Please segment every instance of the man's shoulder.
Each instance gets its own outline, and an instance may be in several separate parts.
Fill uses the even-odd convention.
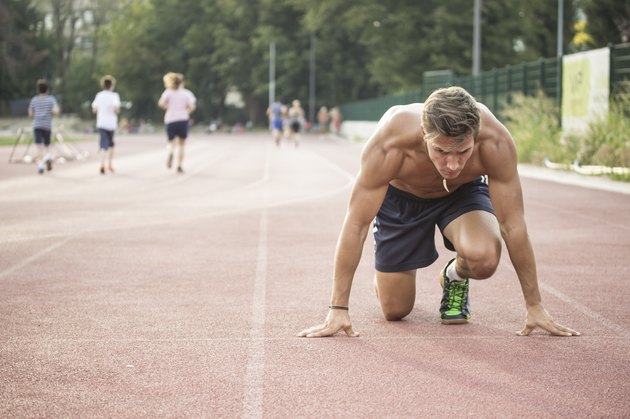
[[[403,104],[391,106],[385,113],[384,116],[388,116],[390,118],[404,119],[405,118],[419,118],[422,112],[423,104],[421,103],[412,103],[410,104]]]
[[[481,118],[481,124],[478,137],[479,149],[479,154],[482,164],[487,170],[487,174],[492,178],[497,174],[505,175],[506,171],[509,172],[516,169],[517,160],[515,144],[507,128],[486,108],[482,113]]]
[[[391,133],[404,134],[411,132],[417,132],[421,124],[421,113],[422,105],[416,103],[415,104],[397,105],[390,108],[384,117],[383,124],[386,129]]]
[[[511,135],[503,123],[497,119],[495,115],[486,107],[482,105],[480,108],[481,111],[480,116],[480,127],[478,136],[479,140],[486,144],[492,143],[496,143],[498,144],[507,142],[509,143],[513,143]]]
[[[378,149],[385,153],[399,151],[403,151],[417,146],[421,130],[421,117],[419,104],[410,104],[408,105],[397,105],[389,108],[381,118],[374,133],[368,142],[368,149]]]
[[[379,128],[389,131],[404,131],[407,126],[414,126],[419,124],[421,120],[421,104],[417,104],[395,105],[389,108],[383,115],[379,121],[378,128]]]

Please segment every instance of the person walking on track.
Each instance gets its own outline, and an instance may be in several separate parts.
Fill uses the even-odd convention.
[[[114,134],[118,125],[118,116],[121,104],[119,94],[113,91],[116,83],[115,79],[111,75],[107,75],[102,78],[101,83],[103,90],[97,93],[94,100],[91,105],[93,113],[96,113],[97,117],[96,127],[99,133],[99,153],[101,156],[100,173],[105,174],[105,163],[107,159],[107,168],[110,172],[114,172],[112,164],[114,148]]]
[[[529,335],[537,326],[557,336],[576,336],[578,332],[556,322],[543,306],[538,284],[535,258],[524,217],[524,207],[514,142],[506,127],[483,105],[459,86],[435,90],[425,102],[392,107],[384,114],[362,152],[360,170],[351,193],[349,205],[336,248],[331,299],[325,322],[299,332],[298,336],[307,337],[329,336],[343,330],[348,336],[356,336],[349,315],[350,290],[372,221],[375,244],[375,291],[385,318],[391,321],[399,320],[410,314],[415,302],[417,269],[431,265],[438,257],[434,239],[435,226],[439,227],[446,247],[456,253],[441,271],[439,278],[443,291],[440,308],[440,319],[443,324],[465,323],[470,320],[469,279],[486,279],[494,274],[500,260],[503,239],[521,285],[526,307],[525,323],[518,335]]]
[[[29,117],[33,118],[34,141],[37,147],[37,152],[36,161],[39,174],[43,174],[45,169],[52,170],[52,165],[53,159],[50,153],[51,136],[53,116],[60,114],[60,108],[56,99],[54,96],[49,95],[49,88],[46,80],[41,79],[36,82],[38,94],[31,99],[28,110]]]
[[[192,92],[184,87],[184,76],[179,73],[168,72],[163,78],[165,89],[158,102],[159,107],[166,111],[164,119],[168,141],[167,150],[167,168],[171,168],[173,163],[174,151],[173,143],[177,137],[178,145],[178,161],[177,172],[182,175],[183,171],[184,148],[188,134],[190,114],[194,112],[196,108],[196,98]]]

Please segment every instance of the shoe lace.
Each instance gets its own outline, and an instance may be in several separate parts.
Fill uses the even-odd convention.
[[[452,309],[456,309],[461,310],[467,297],[468,288],[466,282],[467,281],[452,281],[449,285],[449,307]]]

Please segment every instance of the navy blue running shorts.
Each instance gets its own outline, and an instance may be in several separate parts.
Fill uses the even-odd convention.
[[[111,147],[114,147],[114,131],[112,130],[108,130],[100,128],[98,129],[99,133],[99,145],[100,149],[107,150]]]
[[[454,192],[444,197],[435,199],[423,199],[389,185],[384,201],[374,221],[373,232],[375,243],[375,262],[376,270],[382,272],[401,272],[429,266],[439,257],[435,244],[435,226],[437,225],[442,233],[449,223],[465,213],[477,210],[482,210],[494,214],[488,191],[488,186],[482,178],[461,186]],[[443,236],[445,246],[451,250],[455,250],[451,242]]]
[[[51,131],[46,129],[40,128],[35,128],[34,131],[34,135],[35,143],[38,144],[42,144],[48,147],[51,143]]]
[[[172,141],[176,136],[183,140],[187,139],[188,133],[188,120],[184,121],[177,121],[166,124],[166,129],[168,141]]]

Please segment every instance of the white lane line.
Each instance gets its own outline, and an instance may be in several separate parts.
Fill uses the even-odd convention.
[[[577,301],[551,286],[539,280],[539,285],[540,289],[545,291],[557,298],[566,303],[574,309],[581,312],[593,320],[614,332],[624,337],[630,337],[630,332],[625,328],[604,317]],[[512,264],[503,259],[502,258],[500,264],[510,270],[516,275],[516,271]]]
[[[18,270],[23,268],[43,256],[53,251],[63,245],[70,240],[73,236],[66,236],[66,237],[52,244],[40,251],[30,256],[18,263],[0,272],[0,280],[4,279],[14,272]]]
[[[262,418],[264,392],[265,344],[265,319],[267,260],[268,228],[268,210],[266,205],[268,198],[268,184],[264,184],[262,200],[264,204],[261,210],[259,228],[257,261],[252,302],[252,312],[250,336],[244,386],[243,410],[242,417],[247,419],[254,418]],[[268,180],[270,165],[270,158],[269,147],[267,147],[264,178]]]
[[[337,165],[326,158],[315,152],[310,150],[307,151],[319,160],[324,164],[349,180],[347,181],[354,182],[354,174],[353,174],[342,168]]]
[[[593,320],[601,324],[617,334],[618,334],[624,337],[630,337],[630,332],[625,328],[604,317],[556,289],[544,283],[540,283],[540,287],[547,292],[571,306],[575,309],[581,312]]]
[[[115,226],[100,228],[95,228],[83,229],[81,233],[70,236],[62,236],[61,240],[52,246],[53,249],[65,243],[72,237],[106,231],[127,230],[133,228],[138,228],[170,224],[174,222],[187,222],[228,215],[233,215],[258,209],[261,209],[265,211],[269,208],[274,208],[315,201],[338,193],[350,187],[354,181],[354,177],[352,174],[316,153],[309,152],[314,156],[329,167],[346,178],[346,182],[338,187],[334,189],[317,194],[309,196],[285,200],[274,203],[269,202],[268,194],[268,189],[264,188],[265,194],[264,199],[243,207],[230,209],[216,210],[197,215],[183,217],[176,220],[171,219],[160,221],[138,223],[132,227],[128,226]],[[267,147],[265,167],[264,173],[262,177],[247,184],[232,190],[245,190],[260,186],[269,180],[270,151]],[[0,273],[0,279],[9,274],[28,265],[43,256],[50,252],[46,251],[31,256],[15,265]],[[37,238],[53,238],[61,236],[56,234],[48,234]],[[11,240],[4,243],[7,243],[16,240]]]
[[[177,219],[170,218],[158,221],[152,220],[145,220],[132,226],[124,225],[114,225],[103,227],[83,228],[80,234],[92,234],[100,232],[107,232],[137,228],[156,226],[171,224],[175,222],[182,223],[200,220],[214,217],[234,215],[263,208],[275,208],[311,202],[335,195],[351,187],[355,180],[354,175],[323,157],[316,153],[309,151],[313,156],[342,176],[346,178],[346,181],[335,188],[316,194],[301,197],[291,198],[274,202],[259,200],[248,205],[245,205],[239,208],[232,208],[212,210],[198,214],[178,217]],[[269,179],[269,173],[265,173],[262,177],[242,186],[231,189],[231,192],[248,190],[253,188],[257,189]],[[37,238],[51,238],[58,237],[61,235],[52,233],[39,236]],[[21,242],[31,240],[29,239],[12,239],[4,242]],[[122,208],[117,211],[122,214]],[[203,203],[198,206],[203,207]]]

